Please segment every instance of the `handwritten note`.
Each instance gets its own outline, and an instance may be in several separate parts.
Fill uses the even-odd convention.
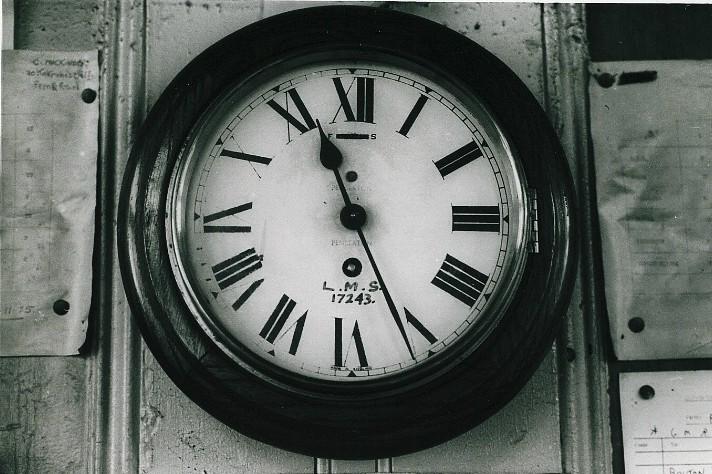
[[[681,372],[660,372],[624,373],[620,375],[620,391],[625,467],[626,474],[712,474],[712,371],[685,371]]]
[[[0,356],[76,354],[84,341],[91,296],[92,258],[98,141],[98,63],[97,52],[60,52],[2,51],[2,154],[0,165]]]
[[[606,296],[614,349],[619,360],[712,357],[712,326],[708,323],[712,310],[712,93],[712,61],[633,61],[593,64],[590,89],[591,127],[593,138]]]

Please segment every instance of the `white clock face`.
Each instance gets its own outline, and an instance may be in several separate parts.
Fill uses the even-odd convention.
[[[169,240],[174,271],[186,300],[205,330],[227,354],[239,359],[237,346],[293,373],[312,378],[349,382],[398,374],[440,357],[459,341],[476,331],[484,337],[495,325],[517,283],[526,257],[524,187],[505,139],[490,116],[478,104],[458,98],[457,89],[411,68],[364,61],[323,62],[282,68],[283,74],[266,74],[240,85],[206,113],[180,160],[172,182]],[[340,215],[349,202],[364,211],[365,224]],[[343,157],[335,172],[321,162],[322,152]]]

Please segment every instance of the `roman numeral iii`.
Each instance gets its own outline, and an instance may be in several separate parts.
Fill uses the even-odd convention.
[[[242,204],[228,209],[204,216],[203,221],[203,231],[206,233],[240,233],[251,232],[251,226],[219,225],[207,225],[208,223],[252,209],[252,202]]]
[[[258,335],[271,344],[274,344],[287,322],[297,303],[286,295],[283,295],[262,329]],[[284,331],[284,335],[293,330],[292,340],[291,340],[289,352],[292,356],[296,354],[302,335],[307,316],[308,310]]]
[[[469,306],[473,306],[480,295],[483,289],[488,277],[484,274],[455,258],[447,254],[443,263],[440,269],[431,283]]]
[[[355,81],[356,84],[356,101],[355,114],[351,103],[348,97],[348,92],[344,87],[341,78],[333,78],[334,85],[340,102],[340,110],[343,110],[346,120],[352,122],[361,122],[374,123],[374,78],[358,77],[353,79],[348,90],[352,88]],[[336,118],[335,115],[332,124]]]
[[[288,139],[291,140],[289,133],[289,125],[290,125],[297,129],[302,134],[316,128],[316,124],[298,93],[296,89],[291,89],[285,93],[286,101],[286,108],[277,103],[274,99],[270,99],[267,103],[270,107],[288,122]],[[299,113],[301,120],[289,112],[289,98],[291,98]]]
[[[234,284],[248,275],[262,267],[260,256],[258,256],[254,248],[250,248],[233,257],[219,263],[213,266],[212,270],[216,280],[221,290],[226,288]]]
[[[500,215],[498,206],[458,206],[452,205],[452,231],[473,231],[496,232],[500,232]]]
[[[484,155],[482,151],[476,143],[477,142],[472,141],[434,163],[443,178],[449,174],[472,162],[472,161]]]

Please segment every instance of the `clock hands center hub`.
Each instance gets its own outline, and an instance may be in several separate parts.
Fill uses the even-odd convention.
[[[364,226],[367,220],[366,210],[360,205],[351,203],[351,204],[345,206],[340,213],[340,219],[342,224],[348,229],[353,230],[357,230]]]

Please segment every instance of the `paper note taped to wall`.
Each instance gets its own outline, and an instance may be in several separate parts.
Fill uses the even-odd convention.
[[[683,371],[677,372],[620,373],[620,399],[625,467],[625,474],[709,474],[712,464],[712,371]]]
[[[612,336],[617,357],[621,360],[712,357],[712,167],[712,61],[634,61],[593,64],[590,86],[591,117],[606,296]]]
[[[0,356],[29,355],[75,355],[85,339],[92,284],[92,268],[98,139],[98,56],[96,51],[79,52],[2,51],[2,155],[0,159]]]

